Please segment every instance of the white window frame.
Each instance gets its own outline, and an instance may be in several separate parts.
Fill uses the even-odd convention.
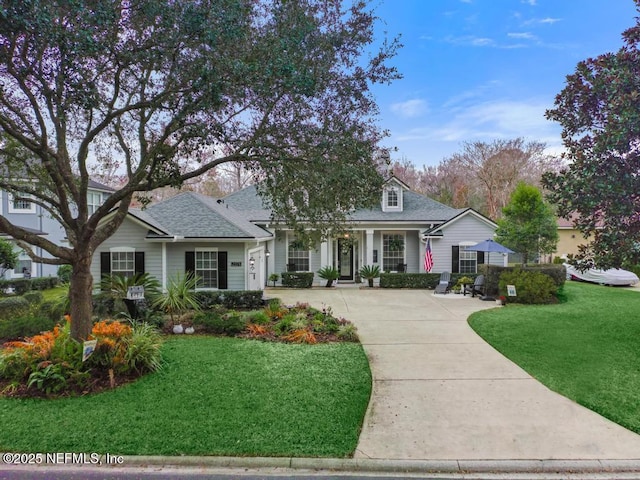
[[[219,273],[220,269],[219,265],[218,248],[216,247],[212,247],[210,248],[196,248],[194,252],[194,272],[196,276],[200,278],[196,290],[219,290]],[[198,268],[198,255],[203,253],[215,253],[215,259],[216,267],[215,269],[211,268]],[[201,286],[202,279],[205,278],[198,271],[215,271],[215,281],[216,285],[215,287],[209,286]]]
[[[36,204],[33,202],[29,202],[30,206],[28,209],[24,208],[15,208],[15,202],[16,200],[13,194],[10,193],[8,196],[8,214],[36,214]],[[33,197],[30,195],[26,194],[24,195],[20,195],[20,197],[31,198]]]
[[[301,254],[306,253],[306,258],[303,256],[298,257],[294,257],[295,260],[306,260],[308,263],[308,270],[296,270],[299,272],[311,272],[311,262],[312,258],[310,249],[306,250],[302,249],[291,249],[290,245],[297,240],[295,235],[287,234],[286,253],[286,266],[285,270],[288,270],[288,265],[291,263],[295,263],[290,261],[291,257],[290,255],[292,250],[293,251]]]
[[[18,251],[18,262],[28,261],[30,265],[28,269],[31,272],[33,272],[33,260],[27,254],[23,248]],[[11,278],[24,278],[24,274],[21,268],[11,270]]]
[[[380,253],[381,251],[380,260],[380,264],[383,271],[397,271],[397,267],[399,263],[406,264],[406,232],[402,231],[382,231],[380,239]],[[401,237],[403,242],[402,255],[402,259],[398,256],[391,256],[387,257],[387,253],[392,252],[393,251],[389,249],[385,250],[385,236],[394,236]],[[394,259],[393,264],[391,269],[385,269],[385,264],[389,263],[385,261],[388,257]]]
[[[403,207],[402,189],[399,186],[393,185],[384,188],[383,192],[383,212],[398,212],[402,211]],[[391,191],[395,196],[395,205],[390,204],[392,198]]]
[[[467,251],[466,248],[478,244],[473,242],[459,242],[458,261],[458,267],[459,273],[477,273],[478,262],[477,257],[478,251]],[[467,268],[463,269],[462,266],[462,261],[468,262],[472,261],[475,262],[475,267],[473,271],[472,271]],[[473,254],[473,259],[471,258],[471,254]],[[465,255],[469,258],[463,258]]]
[[[124,276],[129,278],[135,275],[135,247],[111,247],[110,250],[110,271],[111,275],[117,275]],[[131,254],[131,261],[132,269],[114,269],[114,254],[118,254],[119,258],[122,253],[127,254]],[[122,259],[118,258],[118,262],[122,262]],[[124,262],[129,262],[129,260],[125,258]],[[128,275],[129,272],[132,275]]]
[[[0,215],[4,214],[3,213],[3,192],[4,191],[0,190]]]
[[[91,215],[102,205],[103,201],[102,194],[99,192],[88,191],[87,194],[87,200],[88,214]],[[97,197],[98,203],[93,202]]]

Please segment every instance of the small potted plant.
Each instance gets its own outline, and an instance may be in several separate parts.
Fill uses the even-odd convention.
[[[374,279],[380,277],[380,270],[379,266],[375,265],[365,265],[359,271],[361,278],[367,279],[368,283],[368,286],[372,288],[374,283]]]
[[[496,302],[497,304],[503,306],[501,305],[506,305],[506,298],[504,295],[500,295],[496,300]]]
[[[276,283],[279,279],[279,274],[275,273],[273,273],[269,275],[268,281],[273,283],[273,286],[274,288]]]
[[[332,286],[334,281],[339,279],[340,274],[338,270],[334,267],[330,266],[325,266],[318,271],[318,276],[323,279],[327,281],[326,286],[327,288]]]

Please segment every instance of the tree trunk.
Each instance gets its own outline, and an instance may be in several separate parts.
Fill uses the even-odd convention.
[[[73,267],[70,279],[70,286],[69,290],[70,302],[71,326],[71,336],[76,340],[82,342],[88,338],[92,329],[92,289],[93,281],[90,269],[92,257],[90,254],[86,254],[73,263]]]

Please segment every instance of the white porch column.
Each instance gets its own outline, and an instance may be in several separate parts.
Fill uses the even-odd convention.
[[[167,253],[166,249],[167,245],[166,242],[162,242],[161,247],[162,247],[161,252],[161,258],[162,256],[161,263],[162,263],[161,268],[161,284],[162,292],[166,292],[167,288]]]
[[[325,267],[323,266],[331,265],[330,250],[328,241],[322,241],[320,247],[320,268]]]
[[[366,265],[373,265],[373,256],[374,244],[373,239],[374,229],[366,229]]]

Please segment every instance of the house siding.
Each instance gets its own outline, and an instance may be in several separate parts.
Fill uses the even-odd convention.
[[[247,260],[245,257],[246,248],[244,243],[239,243],[219,242],[213,243],[212,242],[191,242],[167,243],[167,281],[176,276],[185,274],[185,252],[200,249],[206,249],[215,248],[220,252],[227,252],[227,285],[229,290],[242,290],[246,288],[246,276]],[[241,266],[231,266],[232,262],[241,264]]]
[[[94,287],[98,285],[100,281],[100,252],[109,252],[111,248],[120,247],[134,247],[136,252],[145,252],[145,271],[156,278],[161,282],[162,272],[162,245],[159,243],[154,243],[145,241],[145,237],[147,233],[147,229],[126,218],[119,229],[110,237],[103,242],[95,251],[91,268],[91,273],[94,280]]]
[[[445,271],[451,271],[452,255],[452,246],[456,246],[463,242],[473,242],[478,243],[487,239],[493,238],[494,230],[490,225],[474,216],[467,215],[442,229],[443,238],[432,238],[432,248],[434,264],[432,271],[438,273]],[[499,265],[503,265],[503,255],[493,253],[484,262]]]

